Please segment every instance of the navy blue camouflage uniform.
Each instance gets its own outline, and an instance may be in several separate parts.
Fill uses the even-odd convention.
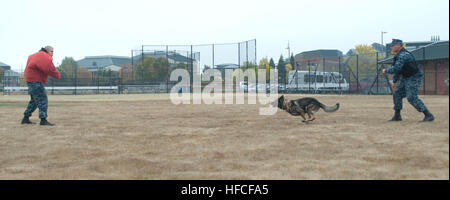
[[[394,110],[400,110],[403,108],[403,104],[402,100],[406,97],[408,101],[417,111],[422,112],[426,111],[428,109],[423,102],[418,96],[418,89],[420,86],[423,79],[423,73],[418,66],[413,55],[405,49],[403,48],[394,58],[394,65],[390,68],[386,69],[386,72],[390,74],[394,74],[394,81],[397,85],[393,95],[394,105]]]
[[[39,82],[27,82],[28,88],[28,92],[31,97],[31,99],[24,113],[25,118],[26,117],[30,117],[34,111],[38,108],[39,108],[39,118],[47,118],[48,100],[46,92],[46,90],[43,83]]]

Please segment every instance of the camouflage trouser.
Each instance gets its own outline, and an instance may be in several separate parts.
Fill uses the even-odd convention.
[[[27,82],[28,88],[28,93],[30,94],[31,98],[27,107],[24,113],[25,118],[26,117],[30,117],[34,111],[38,108],[39,108],[39,118],[47,118],[48,100],[46,92],[46,90],[43,83],[37,82]]]
[[[402,100],[406,97],[408,101],[412,106],[416,108],[417,111],[422,112],[426,110],[427,110],[427,108],[423,102],[418,96],[418,89],[422,81],[423,77],[423,73],[419,72],[412,76],[407,78],[401,77],[397,84],[396,88],[393,95],[394,103],[394,109],[397,110],[401,110],[403,106],[403,104]]]

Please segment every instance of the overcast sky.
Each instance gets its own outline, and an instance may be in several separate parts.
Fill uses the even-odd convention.
[[[237,42],[257,38],[257,51],[258,59],[262,57],[273,57],[276,62],[281,54],[287,56],[286,44],[290,40],[291,52],[298,53],[305,51],[319,49],[339,49],[344,53],[358,44],[371,44],[375,42],[381,43],[381,31],[386,31],[384,42],[390,42],[392,38],[399,38],[405,41],[419,41],[430,40],[432,35],[439,35],[442,40],[449,40],[449,0],[376,0],[372,1],[352,0],[337,1],[333,0],[316,0],[312,1],[288,0],[267,1],[233,0],[222,1],[204,0],[173,0],[169,1],[111,0],[98,1],[90,0],[20,0],[2,1],[0,3],[0,61],[10,65],[17,71],[21,71],[25,66],[28,55],[38,51],[41,46],[50,45],[55,47],[54,63],[58,65],[65,56],[73,57],[77,60],[86,56],[107,55],[130,56],[130,50],[143,44],[197,44]]]

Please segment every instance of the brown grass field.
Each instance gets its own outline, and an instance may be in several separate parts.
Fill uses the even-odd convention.
[[[53,127],[43,127],[37,124],[25,125],[19,124],[30,96],[22,95],[0,96],[0,179],[274,179],[278,180],[295,179],[449,179],[449,96],[420,96],[436,117],[436,121],[429,123],[418,123],[423,117],[404,99],[403,122],[393,123],[386,122],[393,114],[392,96],[328,95],[312,95],[326,105],[333,105],[339,101],[342,107],[335,113],[318,112],[316,121],[309,124],[301,123],[299,118],[280,111],[272,116],[262,116],[257,113],[261,105],[172,105],[168,94],[147,94],[143,95],[123,95],[49,96],[49,121],[58,124]],[[39,123],[37,110],[30,119]],[[304,95],[288,95],[289,99],[308,96]]]

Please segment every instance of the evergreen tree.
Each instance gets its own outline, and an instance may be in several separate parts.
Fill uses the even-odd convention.
[[[279,83],[284,83],[282,84],[286,83],[285,76],[286,78],[286,66],[283,56],[281,55],[278,62],[277,67],[279,79]]]
[[[269,64],[270,68],[276,69],[275,68],[276,66],[274,62],[273,58],[270,58]]]
[[[290,57],[289,63],[290,63],[294,70],[295,68],[296,70],[295,59],[293,53],[292,53]]]

